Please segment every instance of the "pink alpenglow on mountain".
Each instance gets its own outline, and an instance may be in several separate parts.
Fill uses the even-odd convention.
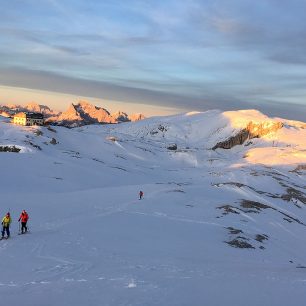
[[[48,121],[59,125],[63,125],[69,127],[73,127],[91,124],[110,124],[126,122],[133,121],[137,121],[142,119],[145,117],[141,114],[133,115],[130,117],[124,112],[119,111],[111,115],[110,112],[104,108],[98,107],[91,104],[85,101],[81,101],[77,104],[71,104],[67,110],[58,116],[51,117]]]
[[[1,106],[2,111],[5,111],[10,114],[12,113],[25,112],[33,112],[42,113],[46,118],[54,116],[56,116],[60,113],[59,112],[52,110],[47,106],[38,104],[39,103],[31,102],[33,103],[28,103],[28,104],[24,106],[15,104],[8,104]]]
[[[42,105],[35,103],[29,103],[25,106],[24,107],[27,111],[40,113],[44,114],[46,116],[50,116],[57,115],[58,113],[58,112],[51,110],[48,106],[44,105]]]
[[[130,120],[130,121],[135,122],[133,121],[138,121],[142,120],[146,118],[143,114],[139,113],[135,113],[137,114],[133,114],[129,116]]]

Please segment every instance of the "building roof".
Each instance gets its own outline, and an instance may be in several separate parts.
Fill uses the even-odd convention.
[[[16,114],[15,113],[14,117],[26,118],[26,113],[22,112],[20,112]]]
[[[44,118],[43,114],[39,113],[29,112],[22,112],[15,114],[14,118],[15,117],[25,118],[34,119],[44,119]]]

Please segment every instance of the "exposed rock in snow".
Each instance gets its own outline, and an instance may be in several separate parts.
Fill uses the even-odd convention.
[[[231,136],[230,138],[223,141],[217,143],[212,149],[214,150],[218,148],[226,149],[230,149],[235,146],[237,145],[241,145],[247,140],[255,138],[259,138],[267,135],[271,133],[275,132],[283,127],[283,123],[281,122],[272,122],[268,121],[259,123],[253,123],[252,121],[248,123],[248,125],[234,136]]]
[[[113,136],[108,136],[107,135],[106,140],[113,141],[113,142],[118,141],[118,138]]]
[[[19,153],[21,149],[14,146],[0,146],[0,152],[10,152]]]
[[[173,151],[177,150],[177,145],[175,144],[171,144],[167,146],[168,151],[169,150],[173,150],[171,151],[175,150]]]
[[[52,138],[50,142],[50,144],[56,145],[57,143],[56,139],[54,138]]]

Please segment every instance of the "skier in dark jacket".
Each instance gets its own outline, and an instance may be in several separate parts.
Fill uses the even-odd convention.
[[[139,194],[139,200],[141,200],[142,199],[144,194],[143,191],[140,191]]]
[[[27,227],[26,225],[29,218],[29,217],[26,211],[24,210],[23,210],[18,221],[19,223],[21,220],[21,234],[26,233],[27,231]]]

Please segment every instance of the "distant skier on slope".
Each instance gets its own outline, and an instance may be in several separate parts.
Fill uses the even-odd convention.
[[[3,217],[2,222],[2,237],[1,239],[5,238],[4,237],[5,231],[7,235],[7,238],[11,237],[10,236],[10,232],[9,228],[11,221],[10,213],[9,212]]]
[[[144,194],[143,191],[140,191],[139,194],[139,200],[141,200],[142,199]]]
[[[27,222],[29,218],[29,217],[26,211],[24,210],[23,210],[19,218],[18,222],[22,221],[21,222],[21,234],[26,233],[27,231]]]

